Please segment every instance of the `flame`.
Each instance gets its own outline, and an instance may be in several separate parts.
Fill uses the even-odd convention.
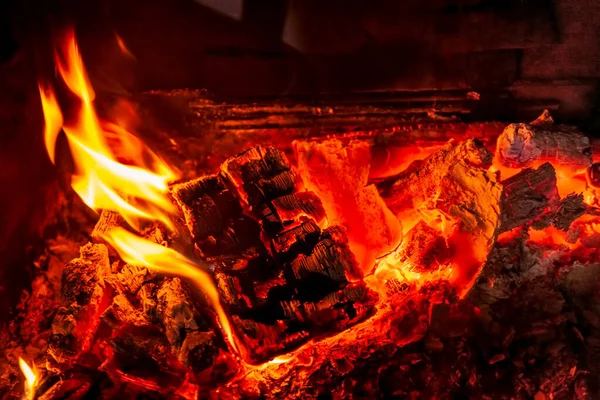
[[[119,34],[115,33],[115,38],[118,46],[122,53],[130,58],[135,59],[135,57],[131,52]]]
[[[199,265],[181,254],[175,251],[148,240],[139,237],[122,228],[114,228],[105,235],[105,239],[116,249],[123,261],[133,264],[140,265],[161,273],[174,274],[188,278],[204,292],[216,313],[220,327],[224,333],[230,346],[236,354],[240,352],[230,323],[220,301],[218,293],[210,274],[201,268],[210,268],[207,264]]]
[[[72,29],[66,36],[64,41],[55,53],[55,60],[59,74],[69,90],[75,95],[81,106],[74,122],[63,123],[61,111],[52,88],[39,84],[45,120],[45,136],[47,149],[53,163],[56,140],[61,127],[65,133],[76,169],[71,184],[75,191],[89,207],[95,210],[107,209],[120,213],[133,229],[140,231],[142,221],[160,221],[170,229],[174,229],[172,217],[176,209],[168,194],[168,184],[177,179],[177,174],[138,138],[123,127],[127,125],[117,116],[114,122],[101,120],[97,115],[94,104],[95,95],[82,60]],[[175,251],[140,237],[119,227],[107,233],[105,238],[114,248],[125,262],[143,266],[159,272],[179,275],[190,279],[204,292],[217,315],[218,322],[228,344],[234,353],[239,353],[240,348],[219,299],[216,287],[209,273],[202,269],[208,265],[199,265]]]
[[[38,377],[36,373],[36,368],[34,364],[32,368],[19,356],[19,366],[25,378],[25,399],[34,399],[35,395],[35,391],[38,381]]]
[[[70,31],[55,55],[58,72],[69,90],[78,98],[81,107],[75,122],[63,124],[61,111],[52,88],[46,85],[39,84],[45,121],[45,134],[46,146],[51,160],[55,163],[54,154],[56,140],[61,127],[66,135],[75,165],[75,172],[72,178],[72,186],[75,191],[89,207],[95,210],[106,209],[119,212],[132,227],[139,229],[141,220],[159,220],[172,230],[173,226],[170,216],[175,210],[174,206],[167,196],[168,183],[178,178],[176,172],[146,146],[133,134],[109,122],[100,120],[94,108],[95,93],[89,81],[77,44],[73,31]]]

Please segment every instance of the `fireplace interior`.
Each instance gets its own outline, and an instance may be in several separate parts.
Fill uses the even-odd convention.
[[[246,0],[52,1],[29,0],[0,6],[0,114],[4,128],[0,136],[0,184],[5,188],[0,205],[0,387],[1,399],[352,399],[373,398],[600,399],[600,145],[597,94],[600,75],[600,5],[588,0],[463,0],[389,1]]]

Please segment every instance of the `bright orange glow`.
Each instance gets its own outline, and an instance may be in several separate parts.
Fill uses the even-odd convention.
[[[209,265],[199,265],[181,254],[175,251],[148,240],[139,237],[121,228],[117,228],[108,232],[105,238],[118,252],[123,261],[129,263],[146,267],[157,272],[182,276],[189,279],[205,294],[216,313],[219,324],[232,350],[236,353],[240,354],[240,349],[237,344],[236,338],[226,314],[220,302],[218,292],[210,274],[202,268],[209,268]]]
[[[69,90],[79,99],[81,107],[75,122],[63,124],[61,114],[53,90],[40,84],[40,93],[44,110],[47,149],[53,163],[56,138],[61,125],[66,135],[75,165],[75,172],[72,178],[72,187],[89,207],[95,210],[106,209],[119,212],[132,227],[138,229],[141,220],[157,220],[172,228],[170,215],[176,210],[167,195],[168,183],[178,178],[176,172],[146,146],[133,134],[109,122],[100,121],[94,107],[95,94],[91,86],[78,49],[74,34],[71,30],[55,57],[59,73]]]
[[[37,377],[35,365],[31,367],[19,356],[19,366],[25,378],[25,399],[34,399],[36,387],[38,382],[38,377]]]

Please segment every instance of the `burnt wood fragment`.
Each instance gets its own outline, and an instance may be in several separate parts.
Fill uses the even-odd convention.
[[[509,167],[518,168],[528,167],[537,162],[551,162],[560,165],[571,166],[575,168],[588,168],[592,163],[592,152],[590,142],[588,137],[574,128],[561,125],[554,125],[550,123],[536,124],[515,123],[507,126],[498,138],[496,154],[501,163]]]
[[[326,218],[325,211],[319,198],[312,192],[298,192],[273,199],[268,205],[264,205],[261,212],[264,229],[268,232],[275,233],[312,218],[318,224],[322,223]]]
[[[315,274],[326,276],[335,282],[348,282],[348,277],[356,277],[361,275],[358,265],[354,257],[349,248],[328,238],[326,238],[317,243],[309,255],[302,254],[289,264],[290,271],[294,279],[301,280],[309,277]]]
[[[545,211],[548,207],[558,203],[559,199],[558,190],[556,186],[556,176],[555,171],[550,163],[545,163],[537,169],[526,169],[502,182],[503,186],[502,198],[500,204],[501,208],[499,232],[507,231],[532,221]]]
[[[271,240],[271,248],[279,262],[286,262],[291,261],[300,254],[309,254],[312,250],[314,246],[318,241],[321,234],[319,226],[311,219],[305,222],[300,225],[278,234]]]
[[[291,168],[286,156],[280,151],[272,147],[262,147],[258,146],[247,150],[223,163],[221,167],[221,173],[236,189],[241,200],[249,206],[256,207],[275,198],[292,193],[299,184],[299,178]]]
[[[238,201],[227,187],[221,177],[217,175],[210,175],[187,182],[175,185],[171,188],[171,193],[181,209],[187,226],[194,239],[201,242],[206,240],[210,242],[212,238],[219,237],[229,225],[231,221],[241,216],[242,211]]]
[[[108,304],[108,298],[109,294],[103,279],[110,273],[110,267],[107,248],[102,244],[87,244],[80,249],[80,257],[71,261],[65,266],[62,276],[61,305],[56,314],[52,323],[52,332],[48,349],[48,354],[59,364],[69,364],[89,350],[100,321],[100,315]]]
[[[533,222],[532,227],[535,229],[540,230],[551,225],[566,232],[568,231],[572,223],[580,217],[588,212],[588,207],[584,202],[583,194],[577,194],[573,193],[568,195],[559,202],[555,204],[536,220]]]
[[[445,253],[448,251],[445,239],[438,231],[432,228],[421,219],[415,226],[408,231],[398,251],[398,259],[403,265],[402,269],[407,268],[407,270],[415,272],[424,272],[434,270],[436,266],[436,262],[442,262],[445,257]]]

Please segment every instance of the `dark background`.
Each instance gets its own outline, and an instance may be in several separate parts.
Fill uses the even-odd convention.
[[[0,286],[1,318],[5,318],[22,288],[26,286],[31,272],[26,260],[27,247],[55,217],[62,191],[60,176],[48,160],[43,147],[41,113],[36,81],[53,79],[52,39],[70,23],[76,28],[83,56],[97,92],[124,95],[156,89],[204,88],[217,99],[243,101],[262,96],[293,99],[296,95],[316,101],[325,94],[347,94],[428,90],[473,90],[491,96],[501,93],[519,104],[530,101],[548,105],[559,119],[578,124],[593,132],[599,127],[597,91],[600,74],[600,2],[593,0],[259,0],[61,0],[32,0],[15,2],[6,1],[0,4],[0,235]],[[491,102],[486,116],[501,119],[512,117],[502,104]],[[136,59],[124,57],[117,45],[115,33],[121,36]]]

